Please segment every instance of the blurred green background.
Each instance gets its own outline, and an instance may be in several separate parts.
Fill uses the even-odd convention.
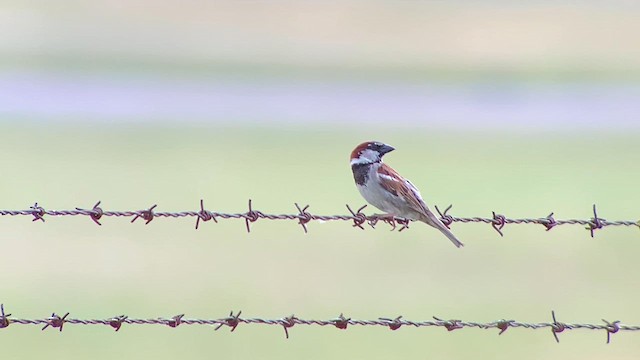
[[[24,209],[36,202],[48,209],[90,208],[99,199],[108,210],[135,210],[158,204],[158,211],[197,210],[202,197],[208,210],[245,212],[248,198],[264,213],[295,213],[294,202],[309,204],[313,214],[346,214],[346,202],[356,208],[364,203],[353,184],[347,154],[360,142],[376,138],[398,148],[385,160],[419,187],[428,203],[452,208],[454,216],[490,216],[492,211],[515,217],[591,218],[592,203],[607,220],[637,220],[638,213],[640,82],[639,7],[632,2],[586,2],[564,7],[541,1],[512,5],[505,2],[348,2],[321,4],[310,2],[80,2],[32,3],[5,1],[0,4],[0,196],[2,209]],[[486,322],[504,318],[528,322],[547,322],[553,308],[562,322],[600,323],[602,318],[640,324],[636,228],[606,227],[593,238],[581,226],[562,226],[547,232],[539,225],[506,226],[502,238],[487,224],[453,224],[453,230],[467,246],[459,251],[433,229],[417,224],[399,234],[383,226],[362,231],[342,222],[310,223],[308,235],[294,222],[258,221],[248,235],[240,219],[205,223],[195,232],[193,219],[157,219],[149,224],[105,217],[100,228],[85,217],[47,218],[44,224],[25,217],[1,217],[0,301],[15,318],[40,318],[69,311],[73,318],[105,318],[122,314],[138,318],[169,317],[184,312],[188,318],[221,318],[233,309],[248,317],[330,319],[342,313],[357,320],[403,315],[408,320],[430,320],[432,316]],[[511,329],[498,338],[496,330],[424,328],[351,327],[345,331],[327,327],[294,326],[287,341],[281,328],[242,324],[233,332],[198,326],[125,326],[117,333],[108,327],[65,326],[64,332],[14,324],[0,332],[6,358],[176,358],[408,358],[633,359],[640,350],[637,333],[620,332],[606,345],[605,331],[564,331],[557,345],[549,330]]]

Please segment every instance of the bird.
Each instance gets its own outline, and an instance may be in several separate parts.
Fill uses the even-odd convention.
[[[367,202],[386,213],[385,217],[399,217],[423,222],[439,230],[458,248],[464,245],[442,222],[426,205],[418,189],[408,180],[382,161],[384,155],[396,149],[392,146],[378,141],[368,141],[359,145],[351,152],[350,163],[357,188],[362,196]]]

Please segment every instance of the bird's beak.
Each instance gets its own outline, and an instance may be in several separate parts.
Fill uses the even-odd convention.
[[[392,151],[396,149],[395,148],[389,145],[386,145],[386,144],[379,149],[381,155],[383,155]]]

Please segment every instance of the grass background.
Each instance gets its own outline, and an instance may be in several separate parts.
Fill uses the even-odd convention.
[[[90,208],[100,199],[104,209],[135,210],[158,204],[158,211],[198,210],[200,198],[211,211],[244,212],[250,197],[256,209],[268,213],[295,213],[294,202],[311,205],[311,213],[346,214],[345,203],[357,207],[365,203],[354,187],[347,156],[356,144],[376,138],[398,148],[385,160],[418,186],[430,205],[453,206],[454,216],[490,216],[492,210],[513,217],[591,218],[592,203],[607,220],[638,220],[640,144],[637,140],[640,8],[631,1],[585,1],[566,4],[544,1],[367,2],[347,0],[339,2],[131,1],[124,3],[109,0],[33,2],[7,0],[0,4],[0,201],[0,209],[26,209],[36,201],[46,209]],[[582,226],[562,226],[547,232],[539,225],[506,226],[502,238],[487,224],[453,224],[453,230],[467,245],[460,251],[433,229],[417,224],[399,234],[383,226],[362,231],[342,222],[310,223],[308,235],[293,221],[258,221],[247,235],[243,220],[206,222],[195,232],[193,219],[156,219],[150,224],[106,217],[99,227],[85,217],[46,218],[45,224],[26,217],[0,217],[0,301],[14,318],[41,318],[70,311],[72,318],[106,318],[122,314],[137,318],[169,317],[184,312],[188,318],[223,318],[233,309],[248,317],[330,319],[342,313],[355,319],[402,316],[411,320],[430,320],[432,316],[482,322],[505,318],[526,322],[550,322],[553,309],[561,322],[600,323],[602,319],[640,325],[638,274],[638,229],[606,227],[592,239]],[[64,332],[14,324],[0,331],[2,358],[157,358],[301,359],[352,358],[635,359],[640,349],[637,333],[619,332],[607,346],[605,331],[565,331],[557,345],[549,330],[511,329],[498,338],[496,330],[423,328],[350,327],[346,332],[332,327],[294,326],[287,341],[280,327],[241,325],[233,332],[198,326],[125,326],[117,333],[107,326],[65,326]],[[372,125],[363,120],[374,109],[398,109],[398,116]],[[424,115],[416,104],[440,101],[461,106]],[[313,109],[298,117],[296,108]]]
[[[192,219],[157,219],[148,225],[107,217],[100,228],[85,218],[47,218],[46,223],[32,223],[29,217],[0,218],[3,258],[0,278],[4,307],[16,317],[37,318],[68,311],[76,318],[104,318],[124,313],[132,317],[172,316],[181,312],[193,318],[220,318],[235,309],[250,317],[280,318],[292,314],[306,318],[329,319],[341,313],[360,320],[401,315],[410,320],[428,320],[432,315],[482,322],[504,318],[530,322],[547,322],[553,308],[561,321],[599,323],[602,318],[640,324],[636,274],[637,228],[607,228],[597,232],[594,240],[581,226],[563,226],[546,233],[541,226],[506,226],[501,239],[488,224],[454,224],[453,231],[468,245],[459,252],[434,230],[417,224],[399,234],[382,227],[360,231],[345,223],[311,223],[306,236],[295,222],[258,221],[247,235],[242,220],[208,222],[195,232]],[[363,139],[379,138],[398,148],[386,161],[419,185],[429,204],[455,204],[452,213],[461,216],[490,215],[492,210],[514,217],[542,217],[554,210],[557,218],[590,218],[592,202],[598,204],[601,216],[608,219],[635,219],[637,199],[632,192],[637,180],[640,149],[634,134],[577,133],[567,136],[491,132],[461,133],[427,130],[359,129],[355,127],[273,128],[218,126],[109,127],[104,125],[63,125],[52,127],[13,124],[4,126],[0,139],[3,208],[22,209],[36,201],[46,208],[90,207],[99,199],[105,209],[140,209],[158,203],[158,210],[196,210],[201,197],[209,209],[230,212],[245,211],[248,197],[261,212],[294,213],[293,202],[309,203],[313,213],[344,214],[346,202],[356,207],[364,203],[352,183],[347,156],[353,146]],[[498,338],[494,330],[463,329],[450,333],[438,328],[388,330],[383,328],[353,327],[344,332],[333,328],[295,326],[288,341],[279,327],[239,326],[234,333],[198,327],[124,326],[117,334],[108,327],[66,326],[63,333],[14,324],[1,334],[5,355],[12,358],[33,358],[54,354],[71,358],[154,357],[307,358],[350,357],[379,359],[393,357],[425,358],[445,353],[454,358],[485,356],[496,358],[632,358],[640,349],[633,333],[616,333],[610,346],[605,344],[606,332],[574,331],[560,334],[561,343],[556,345],[549,331],[512,329]]]

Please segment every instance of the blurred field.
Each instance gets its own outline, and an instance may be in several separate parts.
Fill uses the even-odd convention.
[[[1,301],[15,317],[42,318],[54,311],[80,318],[104,318],[124,313],[132,317],[170,316],[185,312],[187,317],[220,318],[233,309],[251,317],[277,318],[293,314],[307,318],[331,318],[341,313],[362,320],[401,315],[410,320],[426,320],[433,316],[483,322],[504,318],[531,322],[550,321],[550,309],[556,310],[560,321],[599,323],[601,318],[639,324],[637,273],[638,230],[631,228],[608,228],[597,232],[594,240],[581,227],[559,227],[547,233],[541,226],[507,226],[501,239],[489,225],[455,225],[453,229],[468,246],[459,252],[432,229],[417,225],[401,233],[380,229],[360,231],[345,223],[310,224],[307,236],[296,223],[259,221],[247,235],[242,221],[207,222],[196,232],[191,220],[157,219],[147,226],[113,218],[104,219],[102,228],[85,218],[48,218],[46,223],[32,223],[29,218],[0,218],[3,260],[0,266]],[[348,126],[271,128],[203,126],[119,127],[85,124],[48,126],[4,124],[0,133],[2,208],[25,208],[35,201],[47,208],[91,207],[98,199],[108,209],[139,209],[158,203],[158,210],[195,210],[201,197],[210,210],[244,211],[248,197],[261,212],[293,213],[293,202],[310,203],[313,213],[345,213],[344,204],[363,204],[352,182],[346,157],[355,143],[376,137],[398,147],[386,160],[420,187],[428,202],[443,206],[454,203],[453,214],[461,216],[489,215],[493,209],[514,217],[545,216],[553,210],[557,218],[589,218],[591,203],[597,203],[602,217],[612,220],[637,219],[638,134],[576,132],[572,135],[531,135],[489,132],[461,133],[381,128],[363,130]],[[263,358],[428,358],[445,354],[450,358],[489,357],[496,359],[634,358],[640,349],[636,333],[618,333],[607,346],[605,332],[573,331],[560,334],[561,344],[555,344],[550,332],[512,329],[498,338],[495,331],[402,328],[395,332],[380,328],[353,327],[348,330],[295,326],[288,341],[279,327],[241,326],[233,333],[197,327],[124,326],[117,334],[107,327],[66,326],[63,333],[14,324],[2,332],[3,354],[8,358],[35,358],[50,356],[103,359],[126,356],[165,359],[180,357]]]
[[[357,143],[377,138],[398,148],[385,159],[420,188],[428,203],[452,207],[455,216],[490,216],[492,210],[513,217],[591,218],[592,203],[607,220],[638,220],[640,165],[640,45],[640,6],[629,1],[557,3],[548,1],[342,2],[131,1],[124,3],[103,0],[40,2],[8,1],[0,7],[0,209],[24,209],[36,202],[48,209],[90,208],[99,199],[106,210],[144,209],[156,203],[161,211],[197,210],[201,198],[210,210],[241,213],[250,197],[256,209],[268,213],[295,213],[294,202],[311,205],[313,214],[346,214],[345,204],[362,205],[348,166],[348,154]],[[408,320],[430,320],[432,316],[486,322],[504,318],[528,322],[548,322],[553,309],[561,322],[600,323],[602,318],[640,325],[638,274],[639,229],[610,227],[598,231],[594,239],[580,226],[562,226],[547,232],[540,226],[505,226],[503,239],[487,224],[455,224],[452,229],[467,245],[459,251],[434,230],[417,224],[399,234],[385,228],[358,230],[345,223],[310,223],[308,235],[294,222],[258,221],[247,235],[243,221],[206,222],[195,232],[193,219],[157,219],[148,225],[107,217],[100,228],[86,218],[51,218],[34,224],[27,216],[0,219],[0,301],[15,318],[40,318],[69,311],[73,318],[105,318],[123,314],[136,318],[169,317],[184,312],[188,318],[222,318],[232,309],[247,317],[329,319],[342,313],[357,320],[403,315]],[[14,324],[0,332],[3,359],[56,357],[70,359],[152,358],[309,359],[341,358],[637,359],[640,334],[620,332],[607,344],[605,331],[565,331],[556,345],[550,331],[511,329],[498,338],[495,330],[464,329],[449,333],[440,328],[326,328],[294,326],[287,341],[281,327],[239,326],[234,333],[198,327],[124,326],[117,334],[109,327],[64,326],[64,332]]]
[[[126,71],[132,74],[157,73],[173,76],[212,74],[236,77],[251,81],[260,76],[376,79],[415,81],[419,79],[465,81],[471,78],[541,81],[581,80],[592,78],[621,81],[637,81],[640,77],[640,48],[636,38],[640,28],[640,7],[637,2],[624,0],[600,1],[584,1],[567,4],[549,1],[438,1],[412,2],[346,0],[341,2],[283,1],[164,1],[136,0],[125,3],[102,0],[83,2],[62,0],[52,3],[5,0],[0,7],[0,30],[5,35],[0,40],[0,68],[61,69],[72,72]]]

